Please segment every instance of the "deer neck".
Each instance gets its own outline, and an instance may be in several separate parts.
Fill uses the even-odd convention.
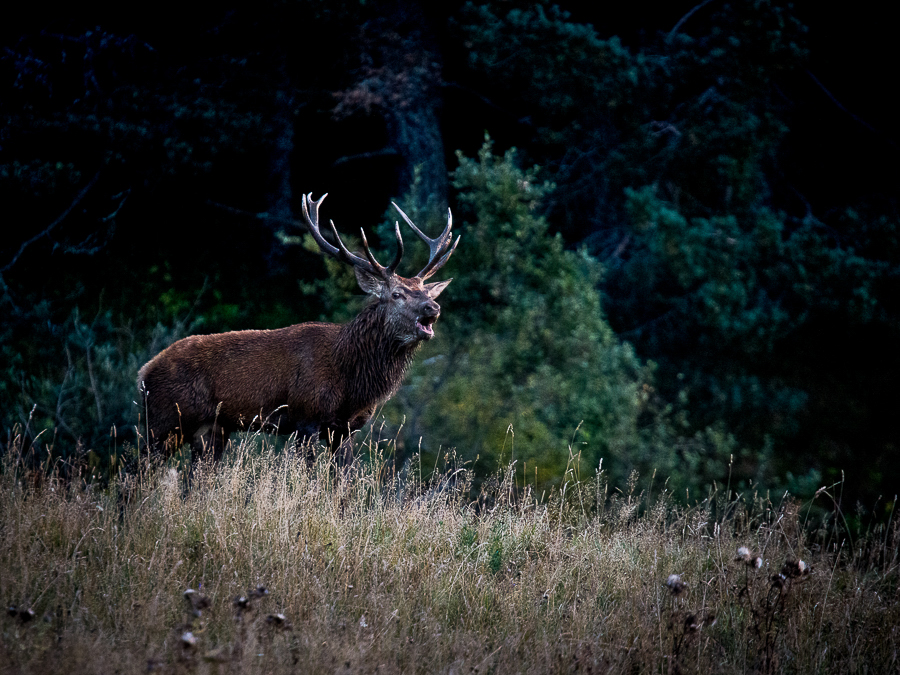
[[[367,405],[383,400],[393,394],[398,388],[418,348],[418,342],[404,343],[398,340],[388,326],[378,304],[374,304],[367,307],[350,322],[342,326],[335,344],[335,357],[337,365],[348,384],[348,389],[356,403]]]

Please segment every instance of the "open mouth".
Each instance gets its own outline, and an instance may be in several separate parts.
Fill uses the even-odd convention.
[[[437,319],[437,316],[425,316],[423,317],[419,317],[416,321],[416,328],[420,336],[426,339],[431,339],[434,335],[433,325]]]

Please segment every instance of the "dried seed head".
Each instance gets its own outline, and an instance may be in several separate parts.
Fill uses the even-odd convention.
[[[672,594],[676,596],[683,592],[687,586],[687,583],[682,581],[680,575],[676,574],[671,574],[668,578],[666,584]]]
[[[239,596],[233,601],[233,605],[237,608],[241,610],[245,610],[249,609],[250,605],[250,600],[245,596]]]
[[[781,570],[781,574],[788,578],[797,578],[805,576],[809,574],[810,570],[807,564],[802,560],[792,561],[794,560],[788,560],[783,566]]]
[[[694,632],[699,629],[700,623],[697,618],[697,616],[693,614],[690,614],[684,618],[684,628],[686,632]]]
[[[33,620],[36,615],[33,609],[23,607],[19,609],[17,619],[22,623],[27,623]]]
[[[292,626],[284,614],[280,613],[271,614],[266,617],[266,621],[271,625],[282,630],[291,630]]]
[[[759,569],[762,567],[763,561],[761,557],[757,556],[757,557],[751,559],[747,564],[754,569]]]
[[[195,648],[197,643],[197,639],[192,632],[188,631],[181,635],[181,639],[182,647],[185,649],[191,650]]]
[[[183,596],[193,611],[196,616],[200,616],[201,610],[206,609],[211,605],[209,598],[192,589],[187,589],[183,594]]]
[[[737,552],[737,556],[736,560],[748,562],[751,558],[750,550],[746,547],[743,546],[738,548]]]

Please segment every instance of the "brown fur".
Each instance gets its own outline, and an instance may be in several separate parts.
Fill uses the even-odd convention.
[[[460,241],[453,242],[451,213],[443,232],[435,238],[427,237],[395,203],[395,208],[413,231],[430,247],[429,262],[415,277],[405,278],[394,273],[405,251],[398,223],[395,227],[398,254],[387,268],[376,262],[363,233],[364,258],[347,250],[332,221],[331,228],[338,245],[328,242],[320,233],[319,208],[325,196],[314,202],[311,195],[303,195],[302,206],[306,227],[324,254],[354,267],[359,286],[375,300],[353,320],[344,325],[310,322],[270,331],[244,331],[188,337],[169,346],[140,369],[137,382],[144,400],[149,445],[174,449],[189,440],[197,457],[209,446],[218,460],[230,434],[236,430],[266,428],[282,433],[296,433],[299,440],[316,436],[330,441],[333,449],[343,446],[348,459],[351,444],[342,442],[371,419],[377,405],[395,393],[421,341],[434,337],[433,326],[441,311],[435,299],[450,282],[423,283],[446,263]]]
[[[426,284],[418,277],[408,279],[395,275],[383,280],[357,268],[360,285],[376,299],[354,319],[345,325],[311,322],[274,330],[251,330],[187,337],[169,346],[140,369],[137,386],[143,391],[151,446],[172,448],[190,441],[197,456],[205,447],[212,447],[217,460],[231,432],[262,427],[280,433],[297,433],[299,438],[319,436],[337,448],[346,437],[370,420],[378,404],[396,392],[421,341],[432,336],[427,329],[441,311],[434,299],[450,281]]]

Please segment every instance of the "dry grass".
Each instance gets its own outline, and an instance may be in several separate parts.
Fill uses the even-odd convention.
[[[189,491],[174,468],[145,466],[105,489],[77,480],[35,480],[8,454],[0,476],[0,597],[9,607],[0,621],[0,672],[139,672],[214,673],[218,672],[515,673],[521,672],[672,673],[897,673],[900,626],[897,520],[851,543],[836,525],[807,533],[797,504],[715,495],[691,508],[676,507],[663,495],[608,494],[601,481],[570,483],[540,504],[507,474],[490,483],[473,503],[463,471],[449,469],[433,480],[421,481],[417,467],[397,475],[381,455],[340,479],[322,457],[314,466],[275,452],[265,439],[243,441],[224,466],[199,470]]]

